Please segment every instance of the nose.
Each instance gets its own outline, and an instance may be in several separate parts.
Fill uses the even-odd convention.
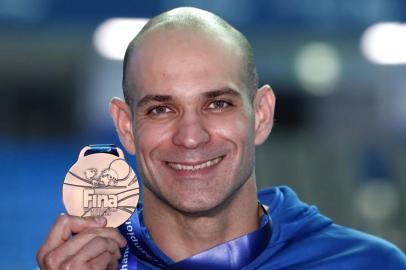
[[[196,113],[186,113],[180,117],[176,124],[176,130],[174,135],[172,139],[175,145],[180,146],[191,149],[194,149],[210,141],[210,135],[204,123],[203,119]]]

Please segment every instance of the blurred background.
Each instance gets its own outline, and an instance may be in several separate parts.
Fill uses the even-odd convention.
[[[349,1],[331,0],[183,1],[179,0],[137,1],[123,0],[117,1],[0,0],[0,106],[1,172],[0,269],[36,269],[35,254],[58,214],[64,211],[61,194],[62,182],[67,171],[76,160],[83,145],[99,143],[119,143],[107,109],[112,96],[121,96],[121,79],[123,48],[148,18],[168,9],[185,5],[203,8],[220,15],[245,34],[253,45],[261,84],[270,83],[277,96],[275,125],[269,140],[257,150],[257,177],[260,188],[276,185],[288,185],[295,189],[302,200],[318,206],[321,212],[333,218],[335,222],[379,235],[406,250],[406,124],[406,2],[402,0],[367,0]]]

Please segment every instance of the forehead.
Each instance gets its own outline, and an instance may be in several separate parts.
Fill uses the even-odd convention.
[[[164,94],[162,93],[150,93],[154,91],[162,92],[166,90],[166,94],[185,93],[185,90],[193,90],[200,89],[203,91],[228,87],[236,89],[242,89],[242,63],[243,59],[241,50],[232,39],[224,35],[208,31],[188,29],[173,29],[169,30],[157,30],[148,34],[136,48],[128,62],[127,75],[132,93],[133,99],[138,100],[148,94]]]

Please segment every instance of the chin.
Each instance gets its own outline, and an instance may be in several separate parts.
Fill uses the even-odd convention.
[[[167,202],[171,207],[177,211],[186,215],[197,216],[207,216],[216,214],[224,208],[229,200],[230,196],[229,195],[230,192],[221,192],[217,194],[214,192],[200,192],[197,194],[189,193],[184,196],[178,193],[178,198],[168,198]]]
[[[199,204],[200,205],[192,204],[187,204],[184,203],[180,204],[176,204],[171,206],[177,211],[185,215],[198,217],[201,216],[208,216],[213,215],[218,212],[222,208],[220,204],[205,204],[207,205]]]

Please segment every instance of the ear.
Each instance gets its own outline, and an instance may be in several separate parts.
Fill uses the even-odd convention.
[[[119,137],[120,141],[129,154],[135,155],[135,142],[132,129],[132,114],[131,110],[127,104],[127,103],[122,100],[118,98],[113,98],[110,105],[110,112],[114,122],[116,129],[116,131]]]
[[[259,89],[256,94],[254,99],[255,121],[255,144],[258,145],[262,144],[267,138],[272,130],[275,105],[275,97],[273,91],[269,85],[265,85]]]

